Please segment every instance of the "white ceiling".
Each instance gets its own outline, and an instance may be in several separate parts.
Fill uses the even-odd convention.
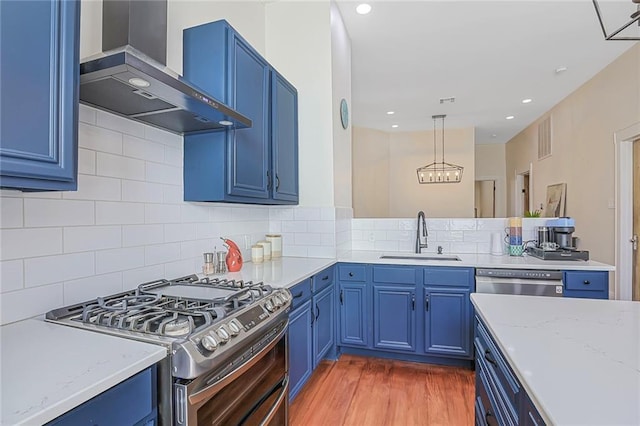
[[[352,43],[352,120],[354,125],[388,131],[413,131],[433,128],[432,114],[447,114],[445,127],[476,127],[476,143],[505,143],[637,42],[629,41],[605,41],[591,0],[551,1],[390,1],[369,1],[373,8],[367,16],[355,13],[356,1],[337,1]],[[610,18],[622,20],[636,9],[631,0],[609,1],[602,8],[608,23]],[[439,98],[456,97],[455,104],[439,104]],[[567,71],[556,75],[555,69],[567,66]],[[534,100],[528,104],[521,104],[526,97]],[[510,115],[516,116],[511,121],[504,118]],[[391,116],[386,114],[390,109],[396,112]],[[398,128],[392,129],[391,124],[399,124]]]

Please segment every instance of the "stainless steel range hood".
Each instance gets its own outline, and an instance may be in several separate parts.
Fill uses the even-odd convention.
[[[230,128],[251,128],[251,120],[196,87],[166,67],[166,47],[167,9],[166,0],[103,0],[103,31],[102,42],[103,54],[80,65],[80,102],[134,120],[180,134],[195,133]]]

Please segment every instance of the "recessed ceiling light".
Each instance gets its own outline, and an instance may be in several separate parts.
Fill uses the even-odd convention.
[[[555,71],[556,74],[559,74],[563,72],[567,71],[568,68],[565,66],[561,66],[555,69]]]
[[[150,83],[147,81],[141,78],[134,77],[129,79],[129,83],[137,87],[145,88],[150,86]]]
[[[522,103],[525,104],[532,102],[532,99],[526,98],[528,99],[524,99],[523,98]]]
[[[496,138],[497,136],[497,134],[492,134],[491,136],[492,138]]]
[[[356,7],[356,12],[359,14],[363,15],[368,14],[371,10],[372,9],[371,5],[364,3],[362,3]]]
[[[394,124],[390,127],[394,128],[398,128],[400,126],[396,124]]]
[[[396,113],[393,111],[387,111],[386,114],[388,115],[392,115]]]
[[[226,120],[221,120],[218,122],[220,125],[227,126],[232,126],[233,124],[233,122]]]
[[[513,115],[512,115],[505,117],[507,120],[511,120],[515,118]]]

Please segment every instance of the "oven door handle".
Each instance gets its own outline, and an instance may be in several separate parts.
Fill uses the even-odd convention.
[[[288,328],[288,319],[284,327],[272,341],[238,368],[219,380],[212,383],[203,389],[188,396],[189,402],[190,404],[195,405],[210,398],[212,396],[219,392],[219,391],[248,370],[264,357],[271,349],[273,349],[280,340],[286,333]]]
[[[265,425],[269,425],[275,416],[282,403],[283,399],[288,396],[289,384],[289,379],[290,378],[286,377],[280,394],[278,398],[263,421],[259,424],[262,426]]]

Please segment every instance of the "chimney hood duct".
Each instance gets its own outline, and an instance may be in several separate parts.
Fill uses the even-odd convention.
[[[166,66],[167,0],[103,0],[103,15],[102,54],[80,65],[80,102],[118,115],[179,134],[197,133],[230,128],[237,129],[251,127],[252,123],[249,119],[190,83]]]

